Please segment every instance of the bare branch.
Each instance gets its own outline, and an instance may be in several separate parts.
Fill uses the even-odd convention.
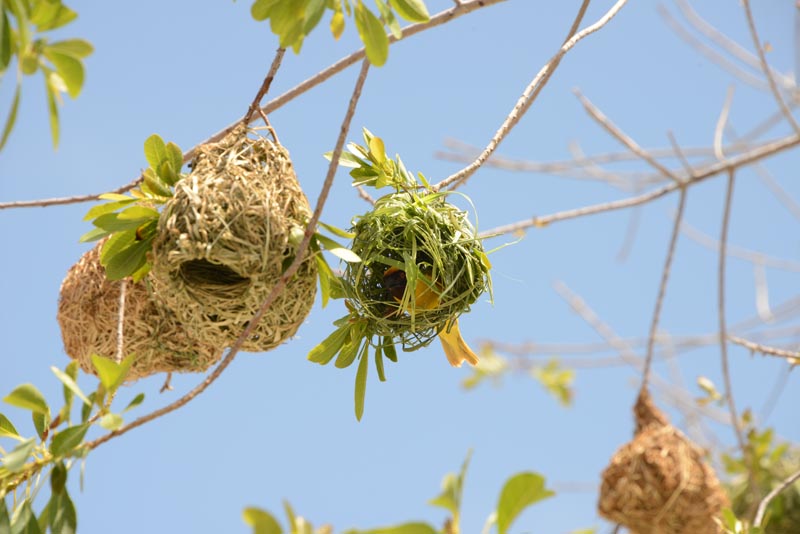
[[[796,134],[800,135],[800,126],[792,114],[791,110],[787,105],[782,96],[777,86],[773,73],[768,64],[755,25],[749,0],[743,0],[743,5],[749,29],[759,60],[761,68],[766,78],[774,98],[785,118],[789,122]]]
[[[627,2],[627,0],[618,0],[607,13],[595,23],[568,38],[558,51],[544,66],[537,74],[526,88],[522,95],[481,154],[470,164],[463,169],[434,185],[435,190],[450,186],[453,190],[463,184],[470,176],[476,172],[496,149],[500,143],[516,125],[529,108],[546,84],[566,53],[584,38],[599,30],[611,20]],[[585,9],[583,4],[575,20],[580,20]],[[584,4],[588,4],[588,0],[584,0]]]
[[[249,124],[253,116],[259,108],[260,102],[269,89],[285,54],[285,48],[278,48],[269,70],[257,93],[249,107],[242,121],[245,124]],[[272,131],[271,125],[269,127],[270,131]]]
[[[765,496],[759,503],[753,525],[755,527],[760,527],[762,523],[767,507],[771,501],[781,493],[787,489],[800,479],[800,471],[798,471],[788,477]]]
[[[728,338],[731,342],[735,343],[748,349],[763,354],[798,361],[792,365],[800,364],[800,352],[795,351],[791,351],[769,346],[751,341],[734,335],[729,335]]]
[[[717,159],[721,161],[726,158],[722,148],[723,136],[728,119],[734,92],[734,86],[732,85],[728,87],[726,95],[716,126],[714,136],[714,152]]]

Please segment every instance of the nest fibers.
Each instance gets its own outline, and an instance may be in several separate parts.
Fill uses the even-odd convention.
[[[174,314],[153,298],[148,277],[139,283],[127,282],[123,326],[123,354],[135,353],[136,357],[127,379],[133,380],[161,372],[202,372],[219,360],[222,352],[220,347],[196,340],[177,319]],[[84,371],[94,373],[91,357],[94,353],[111,359],[117,352],[119,306],[121,281],[108,281],[99,260],[102,242],[83,255],[69,271],[61,286],[57,318],[61,328],[64,347],[69,356],[78,361]]]
[[[201,147],[189,175],[176,184],[174,197],[166,203],[159,220],[158,234],[154,242],[152,276],[157,294],[200,339],[224,347],[232,344],[267,297],[285,269],[294,260],[295,246],[290,241],[291,234],[304,231],[311,214],[307,200],[298,183],[287,151],[280,145],[260,137],[250,138],[246,129],[241,125],[219,142]],[[256,352],[271,349],[294,334],[311,309],[316,291],[316,263],[308,252],[298,271],[264,315],[241,349]]]
[[[489,262],[466,212],[447,202],[444,193],[397,192],[378,199],[373,210],[359,217],[351,231],[355,234],[351,248],[363,261],[356,263],[348,263],[342,281],[345,296],[357,314],[368,320],[369,333],[401,341],[403,350],[412,351],[429,344],[438,332],[470,307],[483,292],[490,289]],[[427,291],[436,291],[435,305],[423,309],[411,302],[397,303],[383,277],[391,267],[405,271],[408,284],[424,283]],[[413,298],[414,292],[406,292],[406,298]]]
[[[636,437],[617,451],[603,474],[598,508],[601,515],[610,520],[622,524],[635,534],[717,534],[721,531],[714,519],[729,502],[712,468],[703,462],[701,451],[669,423],[665,415],[654,406],[648,392],[643,391],[635,404]]]

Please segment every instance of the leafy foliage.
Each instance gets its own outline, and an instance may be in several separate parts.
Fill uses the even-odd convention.
[[[362,0],[255,0],[251,7],[251,16],[258,21],[269,20],[272,32],[278,36],[281,47],[294,49],[295,53],[299,53],[305,38],[314,30],[327,10],[332,12],[329,27],[334,38],[338,39],[343,33],[346,23],[346,17],[353,16],[357,31],[364,45],[367,57],[374,66],[382,66],[388,58],[389,38],[386,32],[387,28],[394,37],[399,39],[403,34],[395,13],[409,22],[420,23],[427,22],[430,18],[427,8],[422,0],[375,0],[378,10],[377,14],[365,6]]]
[[[83,60],[93,52],[92,44],[82,39],[69,39],[51,42],[44,34],[62,27],[77,19],[77,14],[59,0],[9,0],[0,3],[0,78],[11,66],[15,57],[17,66],[16,87],[9,112],[5,121],[0,139],[0,151],[4,147],[14,127],[21,98],[22,78],[41,72],[44,77],[52,141],[55,148],[59,141],[59,124],[58,107],[63,103],[62,96],[65,92],[73,99],[78,97],[84,84],[85,70]]]
[[[183,165],[182,150],[173,142],[165,143],[159,135],[153,134],[144,142],[144,150],[149,166],[142,174],[142,184],[128,195],[109,193],[100,196],[108,202],[92,207],[83,219],[90,220],[96,228],[83,235],[79,241],[85,242],[108,238],[103,246],[99,261],[105,267],[107,279],[116,280],[131,276],[135,282],[141,280],[149,271],[152,265],[148,256],[156,233],[159,215],[155,207],[163,204],[173,196],[173,186],[185,175],[180,172]]]
[[[458,473],[447,473],[443,479],[441,493],[427,503],[444,509],[449,513],[440,530],[429,523],[414,521],[393,525],[367,529],[347,529],[342,534],[457,534],[462,531],[460,524],[460,516],[464,483],[472,452],[469,452]],[[490,514],[484,532],[488,532],[489,525],[496,524],[498,534],[506,534],[512,522],[528,507],[544,499],[551,497],[556,494],[545,487],[545,479],[539,473],[523,472],[512,476],[506,482],[501,491],[496,509]],[[254,507],[247,507],[243,512],[244,521],[253,528],[253,534],[281,534],[285,531],[275,517],[265,510]],[[311,523],[296,514],[288,502],[283,502],[290,534],[333,534],[333,528],[328,524],[315,529]],[[477,528],[469,531],[478,532]]]

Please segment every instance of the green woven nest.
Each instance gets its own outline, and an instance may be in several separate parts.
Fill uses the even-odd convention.
[[[231,345],[267,297],[285,269],[295,256],[295,245],[290,242],[291,235],[304,231],[311,214],[308,202],[297,181],[288,153],[283,147],[239,127],[218,143],[206,145],[200,149],[189,175],[176,184],[174,197],[166,204],[159,220],[158,235],[154,241],[152,278],[158,295],[198,337],[222,347]],[[308,252],[299,270],[261,319],[252,335],[243,345],[242,350],[256,352],[269,350],[294,335],[312,307],[316,291],[316,264]]]
[[[127,282],[123,328],[123,355],[135,353],[136,357],[127,378],[130,381],[161,372],[203,372],[220,359],[222,351],[220,347],[197,340],[153,294],[148,277],[139,283]],[[99,260],[101,242],[83,255],[77,263],[71,267],[61,286],[57,317],[61,330],[65,350],[69,356],[78,361],[85,372],[95,373],[91,360],[92,353],[111,359],[117,353],[119,306],[121,281],[109,281]]]
[[[489,262],[466,212],[447,202],[444,193],[425,193],[397,192],[378,199],[373,210],[359,217],[351,231],[355,234],[351,249],[364,260],[359,263],[348,263],[342,281],[345,296],[357,314],[368,321],[368,329],[372,335],[386,336],[400,342],[404,351],[412,351],[427,345],[448,323],[467,311],[483,292],[490,290]],[[415,287],[420,279],[430,291],[437,292],[439,305],[431,309],[423,309],[414,305],[412,291],[407,291],[404,298],[413,299],[400,304],[391,296],[383,276],[391,266],[405,271],[408,287]]]

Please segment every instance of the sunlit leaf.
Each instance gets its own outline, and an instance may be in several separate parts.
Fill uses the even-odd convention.
[[[10,472],[15,473],[22,469],[29,458],[35,446],[35,438],[31,438],[21,442],[11,451],[2,457],[2,466]]]
[[[94,49],[92,45],[88,41],[81,39],[66,39],[68,40],[59,41],[47,44],[49,49],[77,58],[84,58],[93,53]]]
[[[4,147],[16,121],[21,94],[21,84],[18,83],[13,98],[11,108],[7,117],[0,140],[0,151]]]
[[[11,422],[7,417],[0,413],[0,437],[7,437],[18,438],[20,437],[17,430]]]
[[[56,367],[51,365],[51,370],[56,376],[63,384],[67,388],[71,391],[86,404],[91,405],[91,402],[82,391],[76,382],[68,375]]]
[[[497,528],[498,534],[506,534],[514,520],[528,507],[542,500],[554,496],[554,492],[545,488],[545,478],[536,473],[525,472],[515,475],[506,482],[501,492],[497,507]]]
[[[318,233],[315,236],[320,244],[327,250],[341,259],[350,263],[357,263],[361,261],[361,258],[351,250],[341,245],[332,239],[331,239]]]
[[[403,18],[411,22],[427,22],[430,20],[430,16],[424,2],[421,0],[389,0],[391,5],[398,13]]]
[[[380,527],[367,530],[359,530],[353,529],[345,531],[343,534],[438,534],[439,531],[429,524],[418,522],[412,522],[394,526]]]
[[[248,507],[243,510],[243,519],[245,523],[253,528],[253,534],[282,534],[283,530],[279,522],[273,516],[263,509],[252,507]]]
[[[52,141],[54,148],[58,146],[59,140],[59,120],[57,102],[57,94],[56,83],[53,76],[46,76],[46,88],[48,107],[48,112],[51,134]]]
[[[355,21],[358,32],[364,44],[367,57],[371,64],[378,67],[384,65],[388,57],[389,42],[382,23],[370,10],[365,7],[361,1],[356,5],[355,12]]]
[[[84,215],[83,220],[86,221],[92,220],[102,215],[114,212],[136,201],[136,199],[131,197],[123,196],[123,199],[113,201],[100,204],[94,206]]]
[[[95,354],[91,356],[92,363],[102,384],[108,392],[114,392],[124,381],[135,359],[135,354],[132,353],[118,363],[111,359]]]
[[[162,138],[158,134],[153,134],[147,138],[144,143],[144,151],[146,159],[152,169],[157,170],[163,160],[167,159],[167,151],[166,146]]]
[[[98,422],[101,427],[107,430],[112,431],[116,430],[123,426],[124,422],[123,417],[119,414],[112,413],[108,413],[100,418]]]
[[[41,392],[33,384],[23,384],[14,389],[10,394],[3,398],[4,402],[17,407],[29,410],[35,413],[49,414],[50,412],[47,402]]]
[[[333,357],[342,347],[349,338],[350,334],[351,326],[347,325],[337,329],[309,352],[308,357],[310,361],[324,365],[330,362]]]
[[[30,22],[36,25],[38,31],[42,32],[56,29],[65,25],[77,18],[77,13],[73,11],[61,2],[45,1],[34,2],[34,7],[31,13]]]
[[[330,30],[334,38],[334,39],[338,40],[341,36],[345,28],[345,19],[343,13],[340,11],[336,11],[333,16],[330,22]]]
[[[68,93],[72,98],[76,98],[80,93],[83,86],[85,74],[83,65],[81,61],[70,55],[46,47],[43,54],[51,61],[66,87]]]
[[[365,342],[360,357],[361,359],[357,371],[355,381],[355,412],[356,418],[359,422],[363,415],[364,409],[369,358],[368,351],[369,344]]]
[[[256,0],[251,7],[251,15],[255,20],[260,21],[266,20],[270,16],[270,11],[275,4],[279,3],[280,0]]]
[[[57,433],[53,438],[50,448],[51,453],[57,457],[67,454],[80,445],[84,437],[90,426],[89,422],[74,426],[69,427]]]

